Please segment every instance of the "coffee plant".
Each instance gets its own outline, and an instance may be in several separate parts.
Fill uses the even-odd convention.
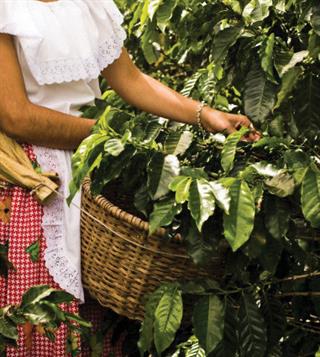
[[[132,196],[131,211],[150,221],[150,234],[160,227],[166,227],[168,240],[180,233],[190,255],[197,264],[208,266],[213,258],[222,255],[225,263],[223,276],[200,281],[163,284],[149,297],[138,343],[141,354],[150,353],[155,356],[248,356],[252,357],[301,356],[316,356],[320,341],[320,283],[319,279],[320,201],[320,152],[319,148],[320,118],[318,107],[320,96],[320,3],[315,0],[149,0],[143,1],[119,0],[118,4],[125,15],[128,38],[127,45],[136,62],[143,70],[184,94],[203,101],[221,110],[248,115],[264,136],[256,144],[241,141],[246,132],[245,128],[226,137],[221,133],[209,134],[198,128],[177,124],[136,111],[125,103],[102,81],[103,97],[95,106],[84,108],[84,117],[100,118],[93,132],[80,146],[73,158],[73,173],[70,201],[85,176],[91,175],[93,193],[107,194],[109,185],[117,184],[117,193]],[[193,302],[192,318],[187,327],[183,321],[185,302]]]

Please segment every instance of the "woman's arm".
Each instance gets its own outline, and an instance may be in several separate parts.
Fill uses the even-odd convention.
[[[94,120],[80,118],[70,115],[65,114],[33,104],[28,100],[23,79],[12,38],[10,35],[0,34],[0,130],[19,141],[53,148],[66,149],[73,149],[77,147],[82,140],[90,134],[90,131],[95,122]]]
[[[191,124],[197,124],[196,115],[199,103],[178,93],[164,85],[160,82],[141,72],[135,65],[130,58],[126,50],[124,48],[120,58],[106,68],[102,73],[108,83],[124,100],[142,110],[153,114],[181,122]],[[224,131],[228,133],[233,132],[241,126],[245,126],[249,127],[251,123],[247,117],[243,115],[237,115],[222,112],[209,107],[204,107],[201,116],[201,124],[209,131],[215,132]],[[250,140],[256,140],[260,137],[259,133],[252,131],[249,137]]]

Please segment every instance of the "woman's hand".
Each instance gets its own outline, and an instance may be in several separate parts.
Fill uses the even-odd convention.
[[[232,133],[244,126],[249,128],[250,132],[242,140],[251,141],[256,141],[260,139],[261,135],[254,127],[250,120],[244,115],[240,115],[227,113],[208,107],[204,107],[201,114],[201,123],[204,128],[205,129],[210,132],[222,132],[228,134]]]

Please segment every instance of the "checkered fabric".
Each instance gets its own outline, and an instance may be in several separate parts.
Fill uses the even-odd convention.
[[[53,280],[45,266],[44,253],[46,246],[41,224],[42,220],[43,212],[42,206],[31,196],[30,192],[18,187],[9,187],[7,188],[0,188],[0,201],[7,197],[11,197],[11,212],[9,224],[0,219],[0,243],[3,244],[9,241],[9,259],[13,264],[16,270],[10,270],[7,280],[0,275],[0,307],[10,304],[19,304],[23,293],[29,288],[35,285],[46,284],[58,289],[59,287]],[[49,341],[46,337],[39,335],[35,330],[32,335],[32,349],[27,349],[24,342],[24,336],[21,328],[19,332],[20,336],[17,349],[10,347],[7,350],[7,357],[60,357],[67,355],[66,348],[67,330],[65,326],[61,326],[56,335],[56,340],[54,343]],[[40,244],[40,256],[38,262],[32,262],[29,255],[25,249],[38,240]],[[73,303],[63,308],[70,313],[78,313],[78,304],[75,300]],[[35,161],[36,158],[30,145],[23,145],[24,148],[30,159]],[[112,349],[109,338],[106,344],[105,355],[109,356]],[[121,353],[115,352],[114,357],[121,357]],[[82,356],[89,355],[84,352]]]

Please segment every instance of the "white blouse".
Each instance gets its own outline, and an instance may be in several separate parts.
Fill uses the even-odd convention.
[[[79,108],[84,105],[93,103],[95,98],[100,96],[98,77],[102,70],[119,57],[126,35],[122,27],[123,17],[112,0],[57,0],[53,2],[42,2],[38,0],[0,0],[0,33],[8,33],[14,36],[19,61],[22,71],[29,100],[35,104],[65,113],[80,116]],[[68,207],[64,198],[58,197],[44,208],[43,227],[47,245],[45,253],[46,266],[56,282],[64,289],[83,301],[83,290],[81,282],[80,249],[80,210],[72,205]],[[51,170],[58,172],[62,183],[60,190],[64,197],[68,197],[68,184],[71,179],[71,152],[34,146],[38,162],[44,171]],[[80,206],[80,193],[73,201],[76,205]]]

